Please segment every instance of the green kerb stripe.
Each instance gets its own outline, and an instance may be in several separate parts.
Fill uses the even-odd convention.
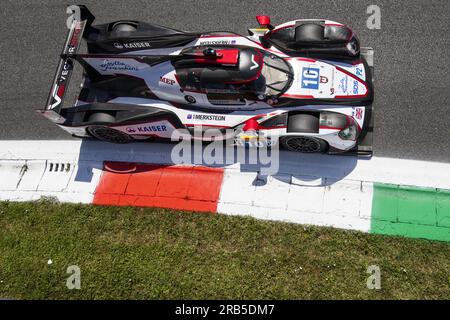
[[[427,188],[410,187],[386,184],[374,184],[374,191],[372,209],[371,228],[371,232],[380,234],[397,235],[416,238],[422,238],[445,241],[450,241],[450,190]]]

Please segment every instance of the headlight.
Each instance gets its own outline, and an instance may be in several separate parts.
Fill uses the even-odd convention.
[[[347,117],[347,125],[344,129],[340,131],[338,135],[341,139],[345,140],[349,140],[356,141],[357,138],[359,134],[359,129],[358,125],[353,118],[349,117]]]

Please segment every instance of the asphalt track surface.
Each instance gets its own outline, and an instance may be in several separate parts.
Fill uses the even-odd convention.
[[[142,20],[189,31],[207,31],[226,30],[246,34],[247,29],[256,25],[255,14],[270,14],[274,25],[298,18],[325,18],[348,24],[358,35],[363,46],[372,46],[375,50],[375,124],[374,147],[375,155],[380,156],[450,162],[449,68],[448,61],[450,44],[448,23],[450,12],[450,0],[424,1],[336,0],[332,1],[320,0],[309,1],[299,0],[258,1],[254,0],[239,1],[173,0],[168,1],[154,0],[116,0],[112,1],[83,1],[97,17],[96,22],[101,23],[122,19]],[[20,1],[0,0],[1,51],[0,77],[2,101],[0,105],[0,139],[73,139],[68,135],[33,111],[42,107],[45,103],[67,30],[65,26],[67,1]],[[381,7],[381,30],[370,30],[365,26],[369,15],[365,12],[371,3]]]

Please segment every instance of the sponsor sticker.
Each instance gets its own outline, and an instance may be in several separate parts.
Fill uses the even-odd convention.
[[[173,125],[167,120],[159,120],[155,121],[143,123],[131,124],[120,126],[115,126],[116,129],[134,136],[156,136],[166,138],[170,138],[171,134],[175,129]]]
[[[100,70],[103,71],[138,71],[138,68],[134,66],[121,61],[116,60],[114,61],[104,60],[102,64],[100,64]]]
[[[354,80],[353,83],[353,94],[356,94],[354,95],[358,94],[359,90],[359,82],[356,80]]]
[[[201,45],[223,45],[232,44],[236,44],[236,40],[209,40],[205,41],[202,41],[198,44]]]
[[[364,76],[363,75],[363,69],[358,67],[356,69],[356,75],[360,77]]]
[[[201,114],[188,114],[187,117],[187,119],[191,120],[208,121],[224,121],[226,120],[226,116],[224,115],[219,115]]]
[[[152,47],[150,43],[148,42],[134,42],[124,43],[116,42],[112,45],[116,48],[119,49],[143,49],[150,48]]]
[[[72,37],[69,44],[68,53],[75,53],[75,51],[78,45],[80,37],[82,26],[82,22],[77,22],[75,28],[73,32]]]
[[[343,93],[347,93],[348,87],[348,76],[343,77],[340,81],[339,88],[341,89]]]
[[[139,132],[139,133],[152,132],[167,132],[167,126],[165,125],[146,125],[142,126],[128,127],[127,126],[126,131],[130,133],[134,133]]]
[[[174,85],[175,81],[176,80],[171,79],[161,76],[160,78],[160,82],[171,85]]]

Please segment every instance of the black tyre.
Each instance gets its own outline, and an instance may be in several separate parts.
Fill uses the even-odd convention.
[[[288,119],[288,132],[309,133],[319,133],[319,113],[317,112],[315,113],[305,113],[290,115]]]
[[[328,149],[328,143],[324,140],[312,137],[302,136],[286,136],[284,137],[280,137],[280,144],[287,150],[305,153],[325,153]]]
[[[133,141],[133,138],[129,135],[113,128],[108,127],[107,124],[114,123],[115,119],[112,115],[104,113],[94,113],[89,118],[89,122],[97,124],[89,126],[86,129],[89,134],[95,138],[102,141],[113,143],[117,143],[122,144],[127,143]]]
[[[98,112],[89,116],[88,120],[90,123],[101,124],[111,124],[115,122],[115,118],[113,115],[106,113]]]
[[[128,143],[134,140],[133,139],[133,138],[127,134],[109,127],[99,125],[95,125],[93,126],[89,126],[87,129],[88,133],[95,138],[102,141],[121,144]]]
[[[111,30],[115,32],[132,32],[137,30],[137,26],[135,24],[124,22],[118,22],[112,26]]]

